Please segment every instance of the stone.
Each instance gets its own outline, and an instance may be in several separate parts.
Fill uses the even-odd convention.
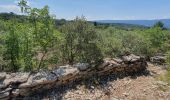
[[[20,95],[25,96],[31,94],[31,92],[38,91],[45,89],[49,89],[56,85],[56,84],[60,85],[58,84],[65,84],[63,83],[67,84],[69,81],[66,80],[75,80],[73,79],[77,77],[73,77],[77,74],[78,74],[79,70],[76,68],[72,67],[68,65],[65,66],[61,66],[57,69],[51,72],[47,71],[41,71],[37,73],[30,76],[27,82],[20,85],[19,86],[19,90],[20,88],[19,93]]]
[[[0,72],[0,81],[4,80],[6,77],[6,73],[4,72]]]
[[[27,80],[29,77],[30,73],[14,73],[6,75],[6,78],[3,82],[4,85],[7,86],[11,84],[20,84],[26,82],[27,82]]]
[[[141,59],[140,56],[137,56],[133,54],[131,54],[127,56],[123,56],[122,59],[124,62],[135,62],[140,60]]]
[[[108,58],[103,60],[105,61],[100,65],[97,67],[98,69],[107,70],[111,69],[111,68],[119,66],[121,64],[119,64],[115,61],[111,59]]]
[[[166,58],[167,57],[163,56],[159,55],[161,56],[155,56],[150,58],[150,60],[152,63],[161,64],[161,65],[165,63],[166,59]]]
[[[95,89],[95,87],[94,86],[90,86],[91,89]]]
[[[14,96],[18,96],[19,94],[19,89],[14,89],[12,92],[12,93]]]
[[[40,72],[39,72],[35,74],[30,75],[30,76],[27,81],[27,82],[24,83],[20,85],[19,86],[20,90],[22,88],[29,88],[40,85],[45,84],[52,83],[53,82],[57,79],[56,75],[53,74],[47,71],[42,71]]]
[[[123,63],[123,60],[119,58],[113,58],[113,60],[120,64]]]
[[[128,95],[129,97],[129,93],[123,93],[123,95],[127,97]]]
[[[0,92],[0,100],[9,100],[9,93],[8,92],[1,94]]]
[[[109,65],[110,64],[108,60],[107,62],[106,58],[103,63],[96,68],[101,69],[102,69]]]
[[[73,66],[77,68],[81,71],[85,71],[86,70],[91,66],[87,63],[78,63],[74,65]]]
[[[72,67],[68,65],[66,66],[61,66],[57,69],[52,72],[58,77],[59,81],[60,79],[65,80],[65,78],[69,79],[67,78],[74,76],[79,73],[79,70],[76,68]]]
[[[10,92],[12,89],[13,88],[8,88],[2,91],[0,91],[0,100],[2,99],[3,100],[8,100],[10,93]]]
[[[6,86],[4,84],[0,84],[0,91],[2,91]]]

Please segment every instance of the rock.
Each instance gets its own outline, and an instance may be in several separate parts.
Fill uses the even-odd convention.
[[[113,60],[120,64],[123,63],[123,60],[118,58],[113,58]]]
[[[0,91],[0,100],[2,99],[3,100],[8,100],[10,93],[10,92],[12,89],[13,88],[8,88],[3,91]]]
[[[87,63],[80,63],[73,65],[73,66],[77,68],[81,71],[85,71],[86,70],[91,66]]]
[[[128,95],[129,97],[129,93],[123,93],[123,95],[127,97]]]
[[[115,61],[111,59],[108,58],[103,60],[105,61],[100,65],[97,67],[97,68],[101,70],[101,69],[106,70],[110,70],[108,69],[121,65],[119,64]]]
[[[5,93],[1,94],[0,92],[0,100],[9,100],[9,93],[7,92],[8,93]]]
[[[13,96],[18,96],[19,94],[19,89],[14,89],[12,92]]]
[[[27,88],[31,88],[36,86],[40,86],[44,84],[45,85],[46,84],[53,83],[56,79],[57,81],[57,76],[47,71],[42,71],[40,72],[39,72],[35,74],[30,75],[30,76],[27,81],[27,82],[24,83],[20,85],[19,86],[20,89]]]
[[[30,76],[27,82],[20,85],[19,86],[19,90],[20,88],[19,93],[20,95],[25,96],[31,94],[33,92],[44,90],[52,88],[57,85],[66,84],[68,84],[69,81],[67,80],[74,80],[76,74],[77,75],[79,72],[80,71],[76,68],[72,67],[68,65],[66,66],[61,66],[57,69],[51,72],[46,71],[42,71]]]
[[[11,84],[20,84],[26,82],[29,77],[30,73],[14,73],[6,75],[6,78],[3,82],[4,85],[7,86]]]
[[[101,69],[102,69],[109,65],[110,64],[108,60],[106,58],[103,63],[96,68]]]
[[[122,59],[124,62],[135,62],[140,60],[142,58],[139,56],[137,56],[133,54],[131,54],[127,56],[123,56]]]
[[[6,73],[4,72],[0,72],[0,81],[4,80],[6,77]]]
[[[58,77],[54,74],[48,71],[42,71],[40,72],[39,72],[32,76],[33,80],[32,78],[32,81],[35,82],[39,80],[43,80],[45,81],[56,80],[57,78]]]
[[[95,89],[95,87],[94,86],[90,86],[91,89]]]
[[[153,56],[155,57],[151,57],[150,60],[152,63],[161,64],[161,65],[165,63],[166,59],[166,57],[164,56]]]
[[[68,78],[74,76],[79,73],[79,70],[76,68],[72,67],[68,65],[66,66],[61,66],[57,69],[52,72],[58,77],[59,81],[60,79],[65,80],[65,78],[70,79]]]
[[[6,86],[4,84],[0,84],[0,91],[2,91]]]

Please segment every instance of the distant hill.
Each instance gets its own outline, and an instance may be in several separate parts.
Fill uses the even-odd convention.
[[[145,29],[154,25],[156,22],[161,21],[165,24],[165,27],[170,29],[170,19],[160,19],[156,20],[103,20],[89,21],[93,23],[93,22],[97,22],[98,25],[102,25],[106,27],[110,26],[110,25],[116,28],[121,29],[129,30],[138,29]],[[15,17],[19,22],[23,22],[26,21],[26,16],[22,15],[17,15],[13,13],[0,13],[0,19],[3,20],[9,20]],[[56,19],[56,26],[60,26],[70,21],[63,19]]]
[[[116,29],[129,30],[141,30],[149,28],[149,27],[141,25],[130,24],[118,23],[107,23],[97,22],[93,22],[95,26],[95,23],[97,28],[102,28],[100,29],[105,28],[107,28],[111,26]]]
[[[128,24],[139,25],[143,25],[149,27],[153,26],[156,22],[160,21],[164,23],[166,28],[170,28],[170,19],[159,19],[155,20],[96,20],[96,22],[101,23],[111,23],[109,24],[114,23]]]

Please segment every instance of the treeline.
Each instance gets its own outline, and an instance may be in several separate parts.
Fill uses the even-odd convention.
[[[170,31],[165,29],[163,24],[160,22],[156,23],[152,28],[146,29],[142,29],[124,30],[118,29],[111,25],[106,27],[101,25],[99,26],[93,23],[86,21],[85,17],[78,17],[72,21],[67,22],[64,20],[56,25],[56,21],[55,16],[50,16],[48,5],[41,9],[33,8],[28,7],[26,0],[22,0],[18,3],[21,8],[21,12],[25,15],[21,21],[15,14],[13,17],[9,17],[7,20],[2,18],[1,16],[0,25],[0,69],[8,71],[33,71],[46,68],[51,69],[56,66],[66,64],[85,63],[89,63],[93,67],[94,67],[102,62],[103,58],[108,57],[117,57],[128,54],[132,53],[138,55],[143,56],[149,59],[152,56],[158,54],[170,54],[170,36]]]

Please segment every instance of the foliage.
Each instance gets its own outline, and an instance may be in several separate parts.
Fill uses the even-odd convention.
[[[159,21],[152,27],[164,29],[164,23],[163,23],[160,21]]]
[[[64,19],[56,20],[54,16],[50,15],[48,5],[40,9],[36,8],[30,8],[25,0],[21,0],[18,5],[20,6],[23,15],[17,15],[13,13],[4,13],[0,14],[0,70],[17,71],[31,71],[38,70],[44,68],[54,67],[58,65],[80,63],[88,63],[92,65],[96,65],[102,61],[103,57],[118,57],[127,54],[132,53],[138,55],[144,56],[148,58],[157,54],[158,53],[164,54],[170,51],[170,30],[164,28],[164,24],[161,22],[156,23],[153,27],[149,28],[141,26],[121,24],[104,24],[88,22],[84,17],[78,17],[72,21],[68,21]],[[170,64],[169,57],[169,52],[167,58],[167,63]]]
[[[101,52],[97,46],[96,41],[97,41],[97,37],[96,32],[93,25],[89,24],[85,19],[84,17],[80,18],[76,18],[74,21],[67,24],[62,27],[62,31],[64,34],[64,40],[65,38],[63,45],[63,55],[66,59],[65,60],[72,64],[76,62],[86,62],[91,63],[95,62],[95,63],[99,62],[102,58]]]

